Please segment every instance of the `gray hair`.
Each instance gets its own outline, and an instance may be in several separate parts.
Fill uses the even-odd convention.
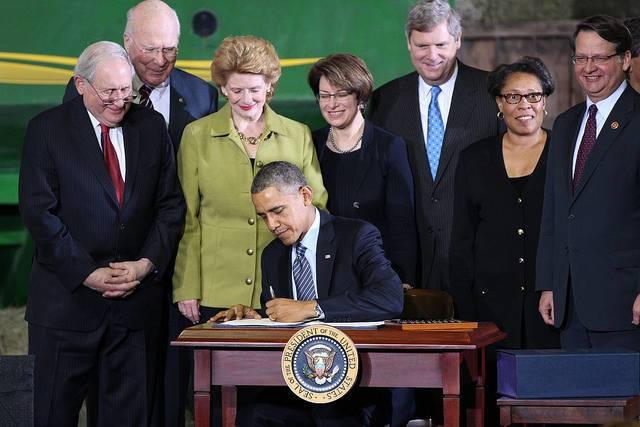
[[[92,82],[95,78],[96,68],[99,63],[112,58],[123,58],[130,67],[132,78],[134,73],[134,69],[127,53],[119,44],[108,41],[99,41],[88,46],[81,54],[74,69],[74,75]]]
[[[405,25],[405,33],[408,40],[412,31],[427,32],[431,31],[443,21],[447,20],[448,32],[457,40],[460,38],[462,31],[460,15],[452,8],[446,0],[421,0],[414,5],[410,10]]]
[[[131,35],[135,26],[135,15],[137,11],[141,10],[145,12],[145,14],[158,14],[162,12],[169,13],[175,20],[177,28],[178,38],[180,35],[180,23],[176,11],[163,1],[159,0],[145,0],[128,10],[126,23],[124,33]]]
[[[286,161],[275,161],[263,166],[253,179],[251,190],[251,194],[256,194],[261,192],[270,187],[274,187],[282,193],[289,194],[297,192],[300,188],[308,185],[305,177],[301,170],[296,166]]]

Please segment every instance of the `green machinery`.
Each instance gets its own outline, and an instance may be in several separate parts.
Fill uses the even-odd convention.
[[[274,43],[282,61],[283,74],[272,104],[276,111],[308,124],[312,128],[320,126],[322,121],[306,81],[308,66],[317,58],[336,52],[350,52],[363,58],[369,66],[378,85],[411,70],[403,31],[405,16],[413,0],[276,0],[268,2],[261,0],[166,0],[177,11],[182,26],[178,66],[207,79],[210,59],[216,47],[223,38],[230,35],[253,34],[267,39]],[[111,40],[121,43],[126,11],[138,2],[134,0],[8,0],[0,4],[0,14],[5,17],[5,24],[0,27],[0,306],[25,304],[26,286],[33,249],[27,233],[20,221],[17,205],[17,187],[21,146],[26,124],[35,114],[60,102],[77,57],[88,44],[101,40]]]

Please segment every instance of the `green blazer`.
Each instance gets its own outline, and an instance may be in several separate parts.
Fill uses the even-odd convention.
[[[274,238],[257,214],[251,200],[250,187],[255,174],[263,165],[276,160],[288,161],[298,166],[303,172],[314,192],[314,204],[323,210],[326,206],[327,196],[310,132],[307,126],[279,115],[265,105],[265,134],[269,136],[260,143],[253,167],[233,125],[230,108],[228,104],[217,112],[194,121],[185,128],[178,154],[178,174],[183,190],[187,208],[184,234],[179,245],[173,278],[173,302],[198,298],[203,306],[224,307],[239,303],[260,308],[261,280],[260,261],[263,249]]]

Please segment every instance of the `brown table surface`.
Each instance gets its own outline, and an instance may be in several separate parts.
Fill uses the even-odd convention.
[[[395,327],[385,326],[379,329],[342,329],[352,339],[357,348],[383,348],[387,347],[395,349],[456,349],[460,350],[481,348],[502,339],[507,336],[493,324],[480,322],[477,329],[450,330],[408,331],[403,331]],[[240,328],[218,327],[207,324],[202,324],[185,329],[171,345],[208,348],[215,347],[221,348],[244,347],[268,347],[283,348],[290,337],[301,328]]]

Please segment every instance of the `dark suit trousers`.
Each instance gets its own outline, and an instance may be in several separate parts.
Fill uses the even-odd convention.
[[[107,311],[100,327],[93,331],[85,332],[55,329],[29,323],[29,353],[35,355],[35,426],[77,426],[79,411],[88,391],[90,380],[95,377],[99,378],[99,390],[98,395],[100,411],[97,422],[97,426],[147,426],[148,401],[147,397],[146,354],[147,348],[144,331],[127,329],[116,309]]]
[[[178,311],[177,304],[169,304],[169,330],[167,346],[164,380],[164,427],[183,427],[185,423],[185,410],[187,403],[193,397],[193,349],[185,347],[170,347],[170,341],[175,340],[184,329],[194,325]],[[211,426],[217,426],[221,424],[220,397],[218,386],[213,390],[212,403]],[[225,308],[216,308],[200,306],[200,321],[205,322],[211,317]]]
[[[582,323],[575,308],[571,283],[570,282],[567,300],[566,315],[563,324],[560,329],[561,348],[571,350],[594,348],[623,348],[635,351],[640,351],[640,328],[638,327],[632,330],[614,331],[595,331],[587,329]],[[629,323],[631,324],[632,315],[631,310],[628,314],[629,318]]]

